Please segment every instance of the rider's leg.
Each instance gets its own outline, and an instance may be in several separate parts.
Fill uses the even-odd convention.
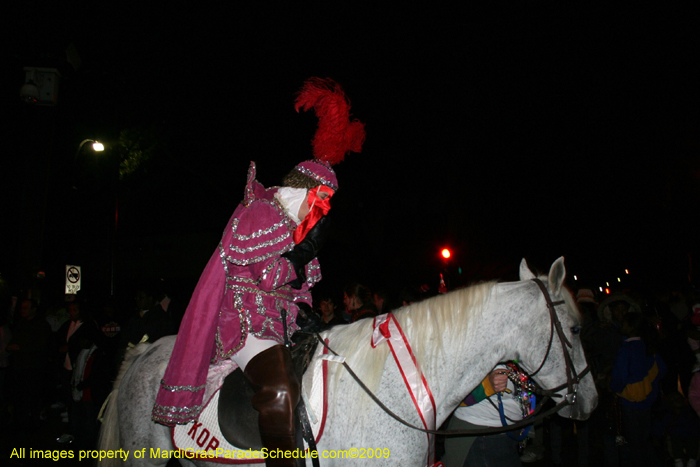
[[[294,412],[300,396],[300,386],[293,369],[289,349],[281,345],[275,345],[255,355],[247,364],[244,372],[255,392],[252,401],[254,408],[259,411],[259,426],[263,446],[268,449],[269,456],[266,461],[267,467],[293,467],[297,465],[298,459],[284,457],[285,451],[292,451],[296,449],[295,436],[295,421]]]

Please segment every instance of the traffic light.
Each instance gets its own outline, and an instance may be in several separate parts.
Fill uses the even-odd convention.
[[[450,258],[451,256],[451,251],[447,248],[443,248],[440,253],[441,257],[446,260]]]

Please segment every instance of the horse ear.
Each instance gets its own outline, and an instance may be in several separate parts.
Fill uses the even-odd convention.
[[[557,259],[552,265],[550,270],[548,279],[549,281],[549,287],[553,294],[558,295],[560,292],[566,276],[566,272],[564,264],[564,257],[562,256]]]
[[[520,264],[520,269],[519,273],[521,281],[530,280],[534,279],[536,277],[534,273],[530,270],[525,259],[526,258],[523,258]]]

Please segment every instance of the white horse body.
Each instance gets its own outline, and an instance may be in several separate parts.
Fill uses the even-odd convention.
[[[440,426],[461,401],[498,362],[518,359],[525,371],[534,372],[546,358],[545,363],[535,379],[543,388],[554,388],[566,382],[562,346],[555,332],[549,354],[550,319],[544,295],[532,280],[534,276],[523,261],[521,265],[521,282],[480,284],[403,308],[394,313],[412,348],[434,398],[436,409],[436,426]],[[428,443],[426,434],[406,427],[389,416],[370,399],[339,363],[328,362],[328,408],[326,425],[317,451],[346,451],[351,448],[388,450],[390,457],[379,459],[321,459],[321,465],[361,466],[370,462],[374,465],[424,466]],[[168,459],[134,458],[134,451],[146,448],[147,455],[151,448],[169,452],[173,449],[168,428],[150,421],[151,410],[174,343],[174,336],[160,340],[135,361],[122,380],[118,398],[121,443],[119,447],[105,440],[99,449],[122,449],[130,451],[127,465],[162,466]],[[364,320],[351,325],[335,327],[321,334],[335,352],[343,356],[358,375],[394,413],[416,426],[423,426],[400,373],[385,343],[371,348],[372,320]],[[587,366],[579,338],[573,331],[579,324],[573,298],[562,285],[565,271],[562,257],[552,266],[549,277],[542,277],[554,301],[564,299],[567,303],[556,307],[566,336],[573,343],[569,353],[577,372]],[[559,415],[585,419],[597,405],[597,393],[589,373],[579,382],[577,400],[573,414],[570,406],[561,410]],[[302,383],[306,387],[311,384],[321,365],[313,365],[323,351],[320,345]],[[212,463],[195,460],[193,464],[207,466]],[[181,459],[188,466],[192,462]]]

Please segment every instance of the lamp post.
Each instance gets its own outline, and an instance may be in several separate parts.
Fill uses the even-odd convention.
[[[110,295],[114,296],[114,284],[115,262],[115,249],[117,225],[118,201],[118,195],[115,193],[114,208],[114,216],[113,229],[111,237],[110,257]],[[92,143],[92,150],[95,152],[102,152],[105,150],[105,146],[99,141],[92,139],[84,139],[79,145],[74,157],[73,168],[73,180],[72,189],[77,189],[75,181],[78,161],[78,159],[86,143]]]
[[[77,189],[75,185],[77,162],[79,156],[84,145],[89,142],[93,142],[92,147],[93,151],[98,152],[103,152],[105,148],[103,144],[96,140],[90,139],[84,139],[79,145],[74,158],[72,170],[72,177],[73,181],[72,186],[73,189]]]

